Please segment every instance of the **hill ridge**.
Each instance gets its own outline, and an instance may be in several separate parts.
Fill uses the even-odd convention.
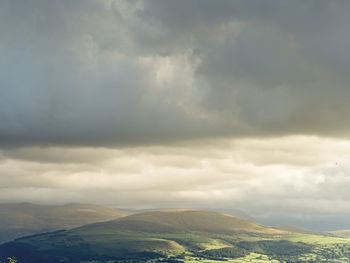
[[[177,231],[188,232],[230,233],[239,232],[251,232],[269,234],[283,234],[287,232],[285,231],[265,226],[250,220],[238,218],[238,217],[217,212],[205,210],[191,209],[168,209],[166,210],[154,210],[137,213],[114,220],[106,222],[92,224],[80,227],[80,229],[86,229],[106,227],[125,230],[149,232],[179,232]]]

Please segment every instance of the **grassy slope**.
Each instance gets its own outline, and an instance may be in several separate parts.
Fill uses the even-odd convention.
[[[131,214],[124,211],[102,207],[101,206],[81,204],[53,207],[38,205],[27,203],[21,203],[19,204],[0,204],[0,243],[12,240],[16,238],[28,235],[60,229],[69,229],[91,223],[105,221],[114,219]]]

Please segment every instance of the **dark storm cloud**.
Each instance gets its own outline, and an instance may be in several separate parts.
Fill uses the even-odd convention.
[[[349,130],[350,66],[350,37],[348,33],[350,5],[348,1],[120,1],[9,1],[0,2],[0,145],[6,146],[63,144],[61,145],[113,145],[150,144],[202,137],[229,136],[267,136],[291,134],[314,134],[332,136],[344,136]]]

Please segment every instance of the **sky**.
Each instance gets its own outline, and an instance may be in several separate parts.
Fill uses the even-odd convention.
[[[292,224],[322,230],[350,228],[350,193],[347,186],[350,182],[350,86],[350,33],[350,2],[346,0],[232,0],[213,1],[209,0],[50,0],[0,0],[0,202],[31,202],[43,204],[93,203],[115,207],[137,209],[170,208],[241,209],[260,222],[272,225]]]

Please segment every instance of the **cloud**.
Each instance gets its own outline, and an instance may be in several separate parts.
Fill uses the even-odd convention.
[[[320,215],[340,215],[338,223],[343,219],[343,214],[349,214],[348,204],[350,197],[347,187],[350,180],[349,174],[350,168],[350,144],[347,140],[302,136],[294,136],[275,139],[238,139],[212,140],[196,145],[180,144],[172,146],[128,147],[121,149],[95,148],[89,147],[70,149],[65,147],[37,148],[30,147],[4,150],[0,153],[4,156],[0,168],[0,201],[27,201],[52,204],[75,202],[89,202],[124,208],[160,208],[164,207],[213,208],[240,208],[266,223],[277,223],[277,216],[287,222],[286,216],[294,214],[300,216],[294,218],[295,222],[302,224],[299,217],[316,218]],[[320,227],[332,227],[323,222]]]
[[[345,137],[349,130],[348,118],[349,76],[347,72],[350,65],[346,49],[350,41],[347,33],[349,4],[345,1],[332,2],[326,1],[219,1],[134,1],[45,1],[1,1],[0,82],[0,143],[2,147],[32,145],[121,146],[166,143],[197,138],[281,136],[295,134],[310,134]]]

